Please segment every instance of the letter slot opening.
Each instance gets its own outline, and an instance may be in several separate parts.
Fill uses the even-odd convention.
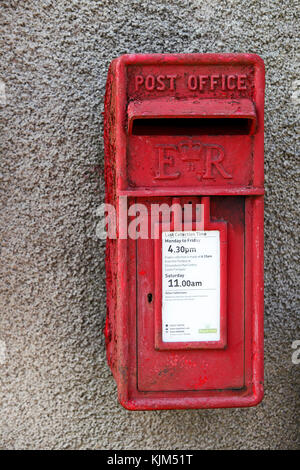
[[[162,118],[150,119],[146,118],[140,119],[134,119],[132,123],[132,135],[165,135],[169,136],[176,135],[247,135],[251,133],[252,129],[252,119],[242,118],[177,118]]]
[[[128,104],[128,133],[132,135],[163,135],[167,136],[186,135],[243,135],[254,134],[256,127],[257,116],[253,102],[248,99],[233,100],[223,99],[215,99],[187,100],[163,99],[158,100],[144,101],[133,101]]]

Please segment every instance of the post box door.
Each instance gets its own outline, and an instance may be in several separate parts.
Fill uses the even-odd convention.
[[[244,275],[245,269],[245,206],[243,197],[226,197],[216,196],[210,198],[210,224],[227,223],[227,257],[226,268],[227,276],[221,280],[220,289],[226,292],[226,340],[222,347],[209,347],[205,344],[192,347],[190,343],[174,343],[174,348],[170,342],[166,349],[157,346],[156,336],[157,332],[156,316],[161,314],[161,310],[158,306],[162,304],[161,294],[161,285],[162,279],[157,279],[157,264],[162,261],[155,252],[155,247],[157,243],[161,244],[161,235],[158,240],[148,239],[140,239],[136,240],[137,280],[137,379],[138,390],[144,392],[153,391],[185,391],[242,389],[245,384],[245,343],[244,339],[245,329],[244,289],[245,285]],[[172,204],[172,198],[160,198],[159,203]],[[184,197],[179,199],[182,206],[189,202],[190,198]],[[188,314],[188,304],[182,312],[182,319]],[[151,202],[147,202],[149,215]],[[199,203],[202,197],[198,197]]]

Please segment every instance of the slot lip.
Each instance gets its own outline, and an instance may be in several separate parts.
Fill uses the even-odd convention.
[[[128,105],[127,113],[128,115],[128,133],[133,136],[133,124],[135,120],[149,119],[147,120],[170,119],[244,119],[249,121],[249,131],[244,135],[251,135],[255,133],[257,125],[257,116],[254,103],[249,99],[194,99],[180,100],[169,97],[163,97],[159,99],[139,101],[131,101]],[[143,136],[148,134],[139,134]],[[235,135],[233,132],[231,135]]]

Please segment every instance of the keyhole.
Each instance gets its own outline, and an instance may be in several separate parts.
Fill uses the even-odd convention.
[[[147,295],[148,301],[150,304],[152,301],[152,293],[150,293]]]

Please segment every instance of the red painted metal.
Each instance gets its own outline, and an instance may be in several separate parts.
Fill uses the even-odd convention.
[[[221,337],[219,342],[163,343],[161,330],[161,239],[127,239],[124,235],[131,216],[122,221],[115,240],[108,238],[106,256],[107,290],[107,315],[105,331],[108,362],[117,383],[119,400],[124,407],[133,410],[152,409],[242,407],[257,405],[263,397],[263,201],[264,67],[262,59],[252,54],[155,54],[151,55],[124,55],[112,62],[108,74],[105,104],[105,156],[106,202],[115,205],[119,222],[125,195],[128,207],[136,203],[145,204],[150,214],[150,204],[169,204],[202,203],[206,208],[204,230],[219,230],[221,239],[221,308]],[[194,221],[190,220],[190,229],[194,231]],[[153,298],[152,302],[147,301],[150,292]],[[151,218],[146,222],[151,231]],[[165,224],[159,223],[160,234]]]

